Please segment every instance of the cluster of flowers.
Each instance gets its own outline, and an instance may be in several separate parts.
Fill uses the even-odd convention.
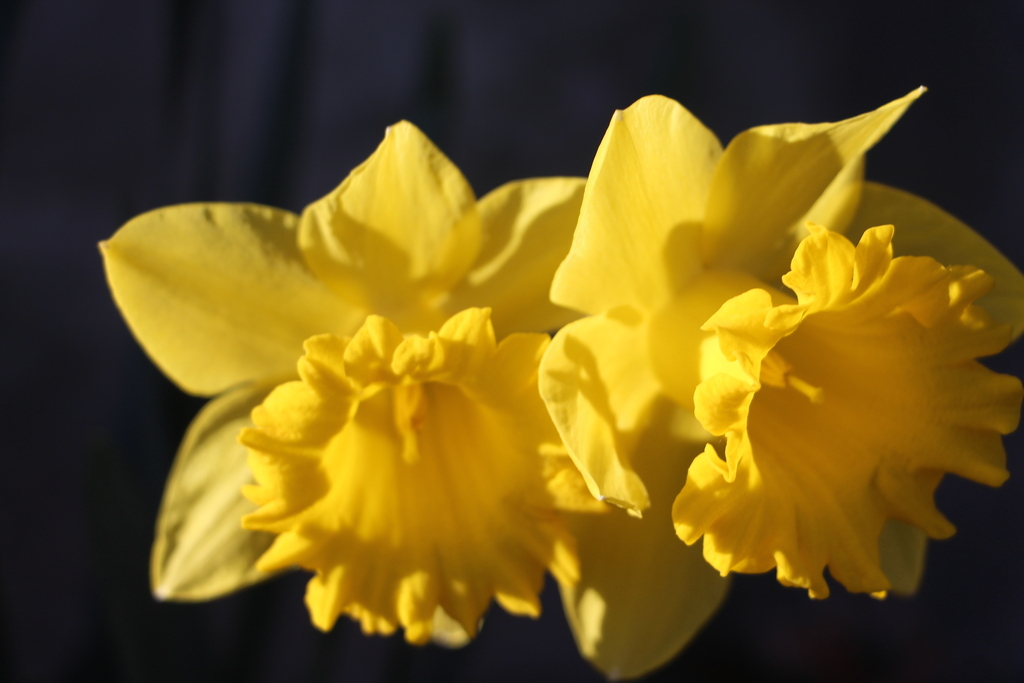
[[[587,178],[541,178],[510,182],[478,200],[460,171],[410,122],[390,126],[379,148],[332,192],[296,214],[251,204],[192,204],[159,209],[134,218],[101,247],[117,307],[150,357],[183,391],[214,398],[194,420],[179,451],[163,500],[152,561],[153,590],[160,599],[208,600],[295,566],[314,572],[305,598],[313,624],[326,631],[342,613],[358,620],[367,634],[402,629],[409,642],[460,645],[475,635],[492,598],[511,613],[536,616],[545,571],[555,575],[581,654],[612,677],[640,676],[674,656],[721,604],[731,572],[777,572],[778,581],[826,597],[824,570],[850,591],[911,593],[920,578],[926,537],[947,538],[955,529],[935,507],[933,493],[947,471],[995,487],[1007,478],[1001,437],[1018,426],[1021,381],[986,370],[976,359],[999,352],[1024,328],[1024,275],[969,227],[921,198],[864,180],[864,156],[921,93],[921,89],[873,111],[838,123],[770,125],[747,130],[726,147],[677,101],[653,95],[615,113]]]

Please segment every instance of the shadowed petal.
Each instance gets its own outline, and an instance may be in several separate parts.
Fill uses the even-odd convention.
[[[615,509],[604,515],[570,514],[569,527],[576,539],[580,565],[579,583],[561,586],[564,608],[581,653],[612,680],[637,678],[668,662],[687,644],[721,604],[730,583],[705,562],[699,549],[677,542],[670,516],[671,501],[685,481],[687,467],[708,436],[688,411],[679,410],[666,401],[657,402],[650,427],[645,430],[637,445],[637,466],[649,488],[652,505],[640,520]],[[682,435],[671,434],[672,420],[685,422],[689,433]]]
[[[677,289],[701,268],[698,251],[700,223],[703,218],[712,174],[722,150],[716,137],[679,103],[661,96],[648,96],[615,113],[595,157],[589,177],[578,224],[570,252],[556,274],[550,295],[555,303],[593,314],[626,304],[645,311],[666,304]]]
[[[533,178],[507,183],[484,196],[478,204],[484,235],[484,244],[476,262],[465,279],[451,294],[443,307],[451,313],[474,306],[490,306],[496,334],[500,338],[512,332],[542,332],[554,330],[579,317],[578,313],[551,303],[549,297],[552,279],[556,269],[568,252],[579,213],[585,178]]]
[[[895,255],[915,255],[930,256],[946,266],[968,263],[981,269],[994,278],[992,290],[977,301],[977,305],[986,310],[996,321],[1013,326],[1013,337],[1017,338],[1024,330],[1024,277],[1015,265],[980,235],[959,220],[928,201],[907,192],[868,181],[865,185],[859,209],[847,233],[851,240],[857,240],[863,231],[875,225],[890,223],[897,227],[892,249]]]
[[[890,518],[883,528],[879,541],[880,566],[891,584],[891,592],[909,597],[917,592],[923,574],[928,540],[926,534],[920,529],[912,525]]]
[[[158,599],[195,601],[216,598],[272,576],[256,569],[256,560],[267,550],[274,538],[272,534],[242,529],[241,517],[257,508],[241,494],[242,486],[253,482],[246,460],[246,448],[237,442],[240,430],[253,424],[248,414],[263,401],[273,385],[245,385],[209,402],[191,424],[180,447],[166,485],[157,524],[151,560],[151,588]]]
[[[762,278],[770,278],[771,274],[763,271],[771,267],[780,248],[790,244],[792,230],[846,165],[861,156],[878,141],[924,91],[921,87],[905,96],[868,113],[836,123],[808,124],[796,123],[762,126],[743,132],[729,143],[716,169],[709,193],[702,247],[704,262],[710,266],[742,269]]]
[[[594,496],[638,512],[647,507],[650,502],[644,484],[632,467],[632,441],[646,419],[650,405],[660,391],[647,354],[647,321],[639,314],[625,307],[612,312],[570,323],[557,334],[541,362],[540,375],[540,392],[565,445]]]

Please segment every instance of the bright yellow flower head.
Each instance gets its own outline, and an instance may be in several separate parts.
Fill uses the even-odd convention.
[[[966,307],[982,274],[945,266],[972,264],[994,277],[993,290],[977,303],[996,321],[1024,330],[1024,275],[970,228],[920,198],[863,180],[864,156],[923,92],[922,88],[873,111],[838,123],[765,125],[739,134],[724,150],[714,135],[678,103],[660,96],[646,97],[614,115],[592,165],[571,250],[553,278],[552,301],[590,315],[561,329],[541,363],[540,390],[566,446],[594,495],[644,518],[571,518],[581,563],[581,581],[561,591],[581,651],[602,670],[619,677],[639,676],[673,657],[718,607],[728,584],[714,571],[764,571],[778,563],[780,579],[824,591],[819,572],[826,563],[853,590],[915,590],[923,560],[924,539],[914,523],[936,536],[947,530],[924,513],[943,470],[995,484],[1001,475],[999,435],[1015,425],[1015,380],[993,377],[970,359],[999,349],[1008,339],[1005,327],[982,325],[978,307]],[[782,278],[803,239],[797,271],[825,279],[834,292],[858,271],[859,304],[844,303],[845,316],[896,297],[888,310],[872,314],[889,326],[893,308],[910,303],[921,284],[898,278],[908,266],[897,258],[889,269],[887,241],[876,231],[858,254],[814,248],[886,223],[896,225],[895,253],[931,257],[934,294],[957,323],[927,326],[935,349],[948,349],[970,327],[985,341],[951,371],[936,358],[928,373],[922,358],[896,363],[909,352],[910,339],[872,324],[877,336],[871,387],[824,381],[817,370],[834,359],[839,377],[847,377],[836,346],[841,334],[796,357],[787,349],[843,316],[824,307],[817,280],[788,276],[801,301],[782,295]],[[928,424],[931,439],[963,432],[936,426],[950,419],[984,428],[985,454],[961,439],[941,450],[943,462],[913,463],[912,453],[888,457]],[[858,411],[840,412],[857,395],[897,391],[886,398],[901,404],[927,394],[894,441],[897,424]],[[772,414],[776,395],[802,419],[820,412],[831,417],[801,431],[795,418],[765,430],[758,417]],[[761,349],[748,369],[737,359],[728,365],[719,349],[746,344]],[[844,460],[818,453],[830,440],[863,444]],[[671,519],[688,542],[702,535],[710,566],[674,535]],[[971,404],[965,392],[937,391],[939,379],[978,389]],[[797,330],[780,341],[755,325],[765,322]],[[725,461],[700,452],[726,434]],[[717,325],[743,305],[742,329]],[[839,232],[808,236],[810,220]],[[754,313],[774,304],[789,313]],[[936,404],[955,395],[965,403]],[[867,364],[866,350],[853,358]]]
[[[685,487],[674,502],[673,515],[678,535],[689,544],[704,536],[704,556],[719,571],[763,572],[777,566],[781,583],[807,588],[813,597],[828,596],[823,567],[850,591],[882,592],[892,588],[880,565],[878,541],[885,521],[892,517],[920,528],[935,539],[949,537],[955,529],[935,507],[932,494],[946,471],[997,487],[1008,477],[1000,435],[1013,431],[1019,422],[1022,388],[1019,379],[991,372],[973,359],[999,352],[1010,342],[1010,326],[996,324],[973,302],[992,288],[992,278],[972,267],[946,268],[930,257],[892,257],[892,225],[867,230],[856,248],[843,236],[818,227],[800,244],[784,284],[798,295],[799,303],[773,304],[770,292],[755,288],[725,302],[704,326],[718,336],[702,358],[706,379],[695,389],[695,414],[710,433],[727,438],[724,462],[711,444],[691,464]]]
[[[578,316],[547,301],[552,274],[569,248],[585,181],[577,178],[541,178],[508,183],[478,200],[459,170],[413,125],[403,122],[390,127],[378,149],[332,192],[297,216],[282,210],[247,204],[196,204],[162,208],[134,218],[101,247],[114,299],[139,342],[167,376],[189,393],[218,396],[196,417],[181,446],[164,495],[151,564],[154,593],[162,599],[206,600],[268,577],[267,572],[297,564],[317,571],[307,601],[316,624],[327,629],[342,611],[357,617],[368,631],[387,632],[402,624],[410,641],[423,642],[437,626],[450,642],[472,632],[492,596],[513,612],[534,614],[544,567],[571,582],[575,558],[553,506],[582,506],[536,389],[536,367],[548,337],[541,334]],[[249,490],[259,509],[240,494],[253,477],[246,465],[248,452],[260,486]]]
[[[446,322],[436,334],[406,337],[387,319],[371,315],[352,339],[327,335],[307,339],[299,370],[301,380],[280,385],[253,414],[255,426],[242,433],[259,486],[248,489],[247,496],[262,507],[244,518],[245,527],[279,534],[257,566],[267,573],[296,565],[318,572],[309,585],[306,599],[315,625],[327,631],[343,611],[361,621],[364,632],[391,633],[399,623],[412,643],[429,640],[437,607],[458,621],[471,636],[493,595],[509,612],[537,616],[545,567],[570,584],[577,576],[574,549],[543,480],[538,446],[558,442],[536,388],[536,367],[549,338],[543,334],[512,335],[496,345],[487,310],[469,309]]]

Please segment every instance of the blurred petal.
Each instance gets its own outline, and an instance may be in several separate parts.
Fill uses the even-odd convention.
[[[580,560],[580,581],[574,586],[562,585],[561,590],[566,614],[581,653],[612,680],[639,677],[671,660],[691,639],[722,603],[729,583],[704,561],[700,549],[680,543],[674,532],[670,514],[672,501],[685,482],[686,470],[694,454],[699,453],[708,435],[688,412],[676,409],[666,401],[658,402],[651,428],[646,429],[637,446],[637,465],[650,489],[651,507],[640,520],[613,509],[608,515],[569,514],[570,529],[577,538],[577,550]],[[668,423],[673,414],[692,423],[691,435],[685,441],[668,435]]]
[[[568,252],[577,221],[586,179],[555,177],[510,182],[487,194],[478,203],[485,241],[476,262],[464,281],[455,289],[445,304],[445,310],[451,314],[469,307],[487,306],[492,308],[492,320],[498,339],[512,332],[541,332],[554,330],[579,317],[578,313],[550,303],[549,293],[554,272]]]
[[[894,224],[896,229],[893,247],[895,255],[916,254],[930,256],[946,266],[968,264],[978,267],[994,278],[993,290],[975,302],[998,322],[1012,326],[1014,339],[1024,332],[1024,275],[1004,256],[981,236],[961,221],[926,200],[909,193],[879,184],[868,182],[865,186],[859,209],[847,233],[851,240],[857,240],[864,230],[875,225]]]
[[[890,518],[884,526],[879,540],[880,564],[883,572],[890,581],[892,593],[909,596],[917,592],[923,574],[927,545],[927,538],[924,532],[915,526]]]
[[[252,476],[246,463],[247,451],[237,440],[242,428],[253,425],[249,416],[253,407],[260,404],[273,386],[265,384],[238,388],[209,402],[193,421],[186,434],[167,482],[156,527],[156,536],[151,559],[151,578],[153,593],[161,600],[209,600],[273,576],[255,569],[256,560],[267,550],[274,538],[273,534],[242,529],[241,518],[257,508],[240,493],[243,485],[252,483]]]
[[[570,323],[557,334],[540,363],[540,392],[565,445],[594,496],[638,512],[649,505],[646,487],[632,467],[630,443],[646,418],[649,407],[659,391],[646,351],[647,323],[643,316],[624,306],[611,312]]]
[[[702,248],[705,263],[710,266],[741,269],[766,279],[781,244],[790,245],[790,230],[803,215],[807,213],[841,170],[872,147],[924,91],[921,87],[905,96],[868,113],[836,123],[811,124],[793,123],[757,127],[741,133],[728,145],[715,172],[709,195]]]
[[[192,204],[168,207],[145,213],[128,222],[109,240],[101,244],[108,281],[118,307],[141,345],[165,374],[187,392],[209,396],[234,385],[271,376],[292,374],[305,338],[320,332],[350,333],[363,315],[331,294],[307,268],[296,245],[296,217],[288,212],[263,206],[239,204]]]
[[[339,295],[361,307],[390,318],[406,331],[433,329],[445,320],[442,314],[429,315],[438,297],[448,292],[467,273],[480,248],[481,230],[474,192],[456,166],[413,124],[403,121],[389,127],[378,149],[331,193],[307,207],[301,219],[300,245],[311,268]]]
[[[551,295],[553,302],[595,315],[623,304],[645,310],[661,307],[701,267],[698,250],[699,234],[712,175],[722,150],[716,137],[676,101],[660,96],[643,97],[624,111],[616,112],[598,150],[589,176],[578,225],[569,254],[556,274]]]
[[[466,646],[471,640],[471,636],[458,622],[447,614],[439,605],[435,610],[433,617],[432,626],[431,643],[450,649],[456,649]]]

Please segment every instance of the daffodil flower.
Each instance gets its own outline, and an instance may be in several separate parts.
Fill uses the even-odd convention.
[[[920,89],[871,112],[838,123],[766,125],[740,133],[724,150],[711,132],[677,102],[658,96],[644,98],[614,116],[593,162],[572,247],[552,282],[552,301],[590,315],[559,331],[541,363],[540,390],[562,437],[594,496],[639,515],[572,518],[581,565],[581,581],[562,587],[563,601],[582,654],[613,678],[637,677],[672,658],[719,606],[731,571],[764,571],[777,566],[779,579],[824,596],[823,567],[851,590],[914,592],[921,573],[925,533],[939,538],[953,530],[934,508],[931,495],[945,471],[995,485],[1005,477],[1000,435],[1015,427],[1020,398],[1019,382],[987,371],[972,359],[998,351],[1024,327],[1024,275],[970,228],[922,199],[863,179],[863,157],[924,90]],[[894,260],[892,253],[932,258]]]
[[[880,565],[878,541],[887,518],[909,523],[936,539],[951,536],[955,527],[934,507],[933,492],[946,471],[995,487],[1008,478],[1000,435],[1017,429],[1023,391],[1019,379],[987,370],[974,359],[1002,351],[1011,340],[1011,327],[997,323],[973,302],[992,289],[992,277],[971,266],[944,267],[931,257],[892,257],[893,225],[870,228],[855,247],[843,236],[814,225],[799,247],[783,283],[799,298],[755,288],[725,302],[702,328],[717,335],[702,356],[704,379],[695,391],[696,416],[713,435],[727,437],[724,461],[710,443],[691,465],[686,484],[672,508],[677,533],[689,544],[704,536],[704,558],[723,574],[733,571],[761,572],[776,567],[780,583],[807,588],[812,597],[828,596],[823,567],[851,591],[880,593],[892,587]]]
[[[102,245],[108,280],[117,305],[143,348],[168,377],[189,394],[216,396],[195,418],[177,455],[163,498],[151,563],[153,592],[162,599],[205,600],[263,579],[272,571],[297,564],[317,572],[306,597],[315,625],[329,629],[340,612],[357,617],[368,632],[390,632],[401,625],[414,643],[436,635],[459,642],[474,630],[492,596],[512,612],[534,614],[545,567],[571,583],[576,558],[554,506],[573,504],[571,467],[536,390],[537,365],[550,331],[578,315],[547,300],[552,273],[568,249],[582,194],[582,178],[548,178],[510,182],[478,200],[460,172],[414,125],[403,122],[389,128],[380,147],[330,194],[307,207],[301,217],[283,210],[248,204],[195,204],[163,208],[134,218]]]

